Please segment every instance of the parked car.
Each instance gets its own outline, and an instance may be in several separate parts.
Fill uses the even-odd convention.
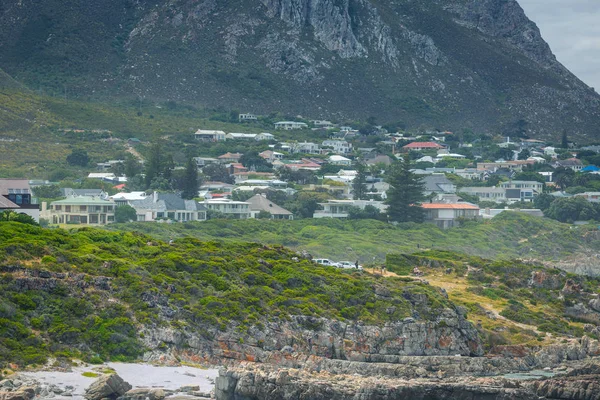
[[[340,267],[340,265],[339,264],[328,259],[320,258],[322,259],[314,259],[313,261],[317,263],[318,264],[327,266]]]
[[[340,268],[349,269],[356,269],[356,263],[355,263],[348,261],[339,261],[338,263],[340,267]],[[364,268],[360,265],[358,265],[358,269],[361,270]]]

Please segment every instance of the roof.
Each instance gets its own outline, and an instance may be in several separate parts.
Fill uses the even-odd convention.
[[[104,193],[102,189],[80,189],[64,188],[60,188],[61,192],[63,196],[67,197],[68,196],[96,196],[101,197]]]
[[[296,124],[307,125],[306,123],[293,121],[279,121],[281,122],[276,122],[275,125],[282,124]]]
[[[443,146],[437,143],[433,142],[414,142],[404,146],[402,147],[406,149],[417,148],[443,148]]]
[[[154,195],[148,195],[144,200],[136,200],[130,201],[130,205],[135,208],[154,210],[160,212],[179,210],[194,211],[201,211],[205,210],[205,207],[193,200],[183,200],[178,194],[172,193],[156,193],[156,202]]]
[[[267,199],[266,197],[259,194],[257,194],[246,201],[250,204],[250,209],[253,211],[266,211],[274,215],[292,215],[291,212],[281,207]]]
[[[238,159],[242,157],[242,154],[240,153],[234,153],[228,152],[218,157],[218,159]]]
[[[19,206],[6,198],[2,196],[0,196],[0,210],[5,209],[16,209],[20,208]]]
[[[52,202],[51,205],[63,205],[61,204],[68,205],[114,205],[114,202],[108,201],[96,196],[76,196],[72,197],[68,197],[68,198]]]
[[[424,191],[444,191],[440,185],[450,185],[455,186],[444,174],[433,174],[427,176],[422,179],[424,186]]]
[[[477,210],[481,209],[477,206],[469,203],[456,203],[452,204],[434,203],[425,203],[420,206],[425,209],[446,209],[469,210]]]
[[[9,189],[14,189],[27,190],[27,193],[29,193],[30,187],[28,180],[24,179],[0,179],[0,195],[9,195]]]
[[[194,133],[196,134],[194,135],[217,135],[215,134],[221,135],[225,135],[227,134],[223,131],[217,130],[200,130],[200,129]]]

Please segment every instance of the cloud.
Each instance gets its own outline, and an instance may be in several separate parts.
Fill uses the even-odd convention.
[[[544,38],[548,43],[559,61],[568,68],[584,82],[600,91],[600,1],[596,0],[518,0],[528,17],[537,24]]]

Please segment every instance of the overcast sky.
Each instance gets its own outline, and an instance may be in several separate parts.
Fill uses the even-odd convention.
[[[543,37],[548,43],[559,61],[588,85],[593,87],[600,93],[600,0],[518,0],[528,17],[538,25]]]

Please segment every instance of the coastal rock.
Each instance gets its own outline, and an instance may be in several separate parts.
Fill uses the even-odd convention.
[[[99,378],[86,389],[84,397],[88,400],[116,399],[123,395],[127,392],[132,389],[132,386],[116,374],[102,376]]]
[[[132,389],[126,392],[123,396],[119,397],[119,400],[162,400],[166,397],[166,393],[163,389],[155,388],[138,388],[136,389]]]
[[[0,400],[30,400],[34,398],[36,393],[36,388],[32,386],[23,386],[14,391],[4,392],[0,391]]]

